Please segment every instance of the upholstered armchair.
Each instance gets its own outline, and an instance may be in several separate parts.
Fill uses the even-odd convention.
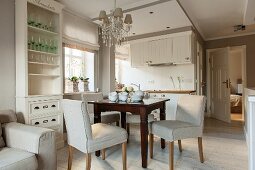
[[[53,130],[22,124],[17,122],[17,118],[15,113],[11,110],[4,110],[0,112],[0,169],[9,170],[57,170],[56,154],[55,133]]]

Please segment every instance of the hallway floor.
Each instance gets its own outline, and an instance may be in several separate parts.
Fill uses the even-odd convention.
[[[183,147],[183,152],[179,153],[177,142],[176,141],[174,154],[175,158],[175,169],[184,170],[235,170],[244,170],[248,169],[248,163],[247,148],[243,130],[242,122],[234,121],[230,124],[219,121],[215,119],[207,118],[205,120],[205,124],[203,140],[205,161],[202,165],[199,160],[197,144],[197,139],[188,139],[182,141]],[[121,146],[116,146],[106,150],[106,160],[104,161],[99,157],[92,156],[92,170],[122,170]],[[139,125],[132,125],[131,130],[130,141],[127,148],[127,165],[129,170],[144,170],[141,166],[140,151]],[[155,137],[154,150],[154,159],[148,158],[148,170],[168,170],[168,149],[162,150],[160,147],[160,140]],[[85,155],[77,150],[75,150],[72,170],[84,170],[86,165],[85,160]],[[67,151],[67,147],[66,147],[58,151],[58,170],[62,170],[67,169],[67,159],[68,155]]]

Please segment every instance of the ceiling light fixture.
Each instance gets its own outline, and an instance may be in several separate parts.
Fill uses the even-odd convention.
[[[110,47],[111,46],[115,44],[119,45],[120,46],[122,42],[126,40],[126,38],[129,34],[131,29],[132,19],[131,14],[126,14],[124,21],[123,20],[123,13],[122,8],[116,8],[116,0],[114,2],[114,8],[108,16],[107,15],[105,10],[100,11],[99,18],[100,22],[101,20],[102,22],[100,26],[101,30],[100,33],[102,37],[103,41],[103,43]]]

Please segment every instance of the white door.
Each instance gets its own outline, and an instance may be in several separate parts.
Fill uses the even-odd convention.
[[[229,50],[228,48],[224,48],[222,49],[218,49],[211,52],[209,57],[211,72],[210,70],[210,75],[211,81],[210,80],[211,97],[211,116],[215,118],[226,122],[230,122],[231,121],[230,114],[230,92],[229,71],[228,62],[229,54]]]

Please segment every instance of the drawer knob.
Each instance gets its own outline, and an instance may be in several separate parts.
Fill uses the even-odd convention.
[[[39,108],[39,106],[34,107],[35,110],[38,110]]]
[[[44,120],[43,123],[48,123],[48,120]]]
[[[52,119],[52,121],[56,121],[56,119]]]
[[[163,97],[165,97],[164,93],[162,96]]]
[[[36,125],[37,125],[41,124],[38,122],[33,123]]]
[[[48,108],[48,105],[44,105],[43,107],[44,109]]]
[[[57,106],[53,104],[51,107],[54,108]]]

